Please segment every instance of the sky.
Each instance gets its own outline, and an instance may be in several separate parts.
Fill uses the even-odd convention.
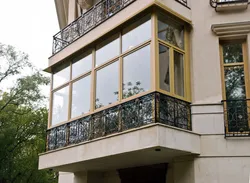
[[[24,52],[28,54],[31,62],[38,68],[41,70],[48,66],[48,57],[51,56],[52,50],[52,39],[53,35],[59,31],[59,27],[57,19],[55,6],[54,4],[54,0],[0,0],[0,42],[2,43],[11,45],[15,47],[19,50]]]

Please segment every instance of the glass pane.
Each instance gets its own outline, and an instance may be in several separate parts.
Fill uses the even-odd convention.
[[[123,58],[123,98],[127,98],[134,95],[138,94],[142,92],[147,91],[150,89],[150,83],[151,79],[150,74],[150,47],[149,45]]]
[[[229,100],[245,99],[246,97],[245,85],[244,67],[242,66],[235,66],[233,67],[225,67],[225,81],[226,95],[226,99]]]
[[[106,40],[97,46],[96,57],[96,66],[98,66],[107,61],[119,55],[120,45],[119,36],[117,35],[115,35]]]
[[[184,98],[184,66],[183,55],[175,51],[174,52],[174,76],[175,90],[175,94],[180,95],[178,96],[183,96]]]
[[[69,64],[65,65],[61,65],[60,67],[56,68],[58,69],[54,72],[53,77],[53,88],[55,88],[65,83],[70,80],[70,68]]]
[[[159,45],[159,65],[160,81],[160,89],[170,92],[170,68],[169,48],[162,45]]]
[[[130,49],[151,38],[151,24],[150,15],[147,16],[132,24],[123,30],[122,41],[122,52],[124,52]]]
[[[52,116],[52,125],[55,125],[61,122],[66,121],[67,121],[68,117],[68,109],[69,91],[69,86],[66,87],[61,89],[53,93],[53,99]]]
[[[224,45],[223,46],[223,53],[224,63],[238,63],[243,62],[243,55],[242,48],[242,44],[226,44]]]
[[[158,17],[158,35],[159,39],[161,39],[171,44],[180,48],[184,49],[184,26],[179,24],[177,21],[175,21],[168,16],[169,15],[159,14]]]
[[[92,66],[92,55],[91,53],[87,55],[86,54],[81,56],[75,60],[73,61],[72,68],[72,78],[74,78],[86,72],[91,70]]]
[[[72,90],[72,103],[71,114],[71,118],[73,118],[85,114],[83,113],[88,113],[90,110],[90,95],[91,81],[91,77],[89,76],[86,77],[81,79],[73,83]]]
[[[96,104],[95,108],[99,108],[113,103],[114,101],[115,103],[118,99],[119,81],[119,62],[115,62],[98,71],[97,70],[96,79]]]

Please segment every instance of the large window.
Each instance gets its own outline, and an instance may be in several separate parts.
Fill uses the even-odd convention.
[[[150,46],[146,46],[146,47],[140,49],[136,51],[125,57],[124,56],[123,63],[123,98],[127,98],[134,95],[150,90],[150,84],[151,80],[150,73]]]
[[[185,30],[183,24],[176,20],[172,17],[166,14],[160,13],[157,15],[158,19],[158,36],[159,48],[158,46],[159,54],[159,87],[160,91],[165,92],[170,95],[183,99],[188,99],[186,83],[185,82],[185,77],[187,80],[189,72],[187,73],[188,64],[186,63],[185,56],[186,51],[184,42],[185,34]]]
[[[91,79],[90,75],[87,76],[77,81],[72,84],[72,97],[71,114],[71,118],[72,118],[83,115],[84,114],[90,112],[90,101],[91,83]]]
[[[151,90],[151,53],[150,45],[151,43],[151,16],[147,15],[138,19],[134,22],[123,28],[120,32],[106,37],[94,46],[94,49],[84,52],[74,59],[67,65],[63,65],[57,68],[53,75],[52,103],[51,114],[51,125],[55,125],[59,123],[67,121],[71,119],[75,119],[118,102],[122,102],[131,96],[138,94],[142,94]]]
[[[53,80],[53,87],[51,93],[52,99],[50,115],[51,117],[51,125],[55,125],[62,122],[74,120],[106,109],[119,104],[124,103],[137,97],[145,95],[151,92],[157,91],[183,100],[190,101],[188,97],[189,95],[187,82],[189,78],[188,71],[189,60],[186,58],[187,46],[185,26],[180,20],[174,19],[167,14],[161,13],[157,14],[155,13],[151,15],[147,14],[135,18],[131,23],[127,23],[115,31],[101,38],[92,44],[92,48],[87,49],[71,60],[59,67],[54,71]]]
[[[54,92],[53,94],[53,98],[52,119],[52,125],[55,125],[61,122],[67,121],[68,119],[68,111],[69,91],[69,87],[67,86],[59,90]]]
[[[105,106],[106,106],[115,102],[118,101],[119,81],[119,65],[118,61],[115,62],[97,71],[96,76],[96,91],[95,108],[99,108]]]
[[[223,66],[222,68],[223,90],[224,106],[227,112],[226,119],[227,124],[226,128],[226,132],[229,133],[233,132],[242,133],[245,131],[249,131],[250,122],[249,119],[250,110],[248,107],[250,103],[248,100],[250,98],[249,87],[250,84],[248,78],[249,78],[248,73],[249,73],[247,63],[246,43],[243,41],[231,41],[229,42],[221,42],[221,61]]]

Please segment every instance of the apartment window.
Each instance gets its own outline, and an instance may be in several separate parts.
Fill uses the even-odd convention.
[[[182,25],[177,21],[176,21],[169,16],[165,14],[159,14],[158,17],[158,38],[172,45],[182,49],[184,48],[184,26]]]
[[[74,60],[73,59],[72,70],[72,78],[75,78],[91,70],[92,68],[92,55],[91,51],[89,51],[85,53],[79,57]]]
[[[115,102],[118,101],[119,81],[119,65],[118,61],[115,61],[115,62],[101,69],[96,72],[96,92],[95,107],[96,109],[101,107],[106,106]]]
[[[250,112],[249,107],[249,103],[248,99],[250,98],[249,91],[249,78],[248,73],[249,73],[247,60],[246,45],[245,41],[232,41],[228,42],[221,42],[221,58],[222,66],[223,92],[224,106],[227,112],[226,117],[227,126],[226,127],[227,132],[243,132],[249,130],[249,116]]]
[[[134,22],[123,28],[117,33],[107,37],[102,41],[96,44],[92,50],[88,50],[84,52],[67,64],[65,64],[57,68],[53,75],[53,83],[51,107],[51,126],[73,119],[79,118],[101,108],[109,106],[126,99],[134,95],[143,93],[151,90],[151,65],[150,43],[151,41],[151,16],[147,15],[138,19]]]
[[[188,99],[187,92],[187,86],[185,82],[188,77],[188,63],[186,63],[185,54],[186,53],[184,41],[184,34],[185,32],[184,25],[167,14],[160,13],[157,15],[158,19],[158,36],[159,48],[158,46],[159,54],[159,87],[160,91],[167,93],[172,96],[184,99]]]
[[[53,99],[52,116],[52,125],[55,125],[59,123],[64,122],[68,120],[68,111],[69,93],[69,86],[67,86],[63,88],[58,90],[53,93]]]
[[[120,52],[119,47],[120,49],[120,41],[119,36],[118,34],[109,38],[98,45],[97,44],[96,59],[96,66],[99,66],[105,62],[106,62],[115,57],[116,56],[118,56]]]
[[[62,122],[74,120],[100,111],[150,93],[150,92],[157,91],[186,101],[190,101],[187,82],[189,78],[188,65],[188,59],[186,58],[187,46],[185,27],[181,21],[173,19],[169,14],[160,13],[158,14],[144,14],[136,18],[133,22],[127,23],[114,34],[107,35],[95,43],[92,48],[82,52],[75,58],[67,62],[70,62],[57,68],[53,75],[53,87],[51,91],[51,108],[50,113],[52,126]]]
[[[83,115],[86,113],[90,112],[90,104],[91,82],[91,76],[89,75],[86,76],[78,80],[72,84],[72,97],[71,114],[71,118],[72,118]]]
[[[63,64],[57,68],[57,71],[56,69],[53,75],[53,88],[56,88],[61,85],[65,83],[70,80],[70,68],[69,64]]]
[[[150,17],[149,15],[145,17],[125,28],[122,32],[122,52],[124,52],[135,47],[136,46],[146,41],[146,40],[150,39],[151,35],[151,24]]]
[[[150,84],[151,80],[150,73],[150,47],[148,44],[147,46],[140,49],[134,52],[123,58],[123,98],[127,98],[140,93],[143,92],[150,90]]]

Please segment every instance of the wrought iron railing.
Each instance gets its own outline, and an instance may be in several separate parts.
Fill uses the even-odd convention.
[[[245,99],[247,100],[227,100],[223,101],[224,105],[224,110],[225,130],[225,136],[228,137],[232,137],[232,136],[236,137],[249,136],[250,138],[250,125],[249,127],[250,121],[250,99]]]
[[[188,1],[186,0],[174,0],[180,3],[188,8],[189,8],[188,3]]]
[[[184,129],[191,130],[191,111],[189,103],[163,94],[154,92],[154,93],[149,94],[116,106],[102,111],[62,125],[51,129],[47,130],[47,140],[46,149],[47,151],[56,149],[70,145],[88,141],[94,139],[108,135],[117,133],[131,129],[137,128],[146,125],[156,123],[160,123]]]
[[[52,54],[54,54],[60,51],[64,48],[96,27],[117,13],[136,0],[101,0],[90,9],[86,12],[84,13],[78,18],[63,29],[53,36],[53,43]],[[176,1],[187,7],[188,7],[187,0],[174,0]]]
[[[53,46],[52,53],[54,54],[58,52],[74,41],[82,36],[115,14],[136,0],[102,0],[96,4],[90,9],[86,12],[84,13],[78,18],[63,29],[55,35],[53,37]]]
[[[214,8],[215,8],[219,5],[231,4],[236,3],[246,3],[249,1],[247,0],[210,0],[210,5]]]

